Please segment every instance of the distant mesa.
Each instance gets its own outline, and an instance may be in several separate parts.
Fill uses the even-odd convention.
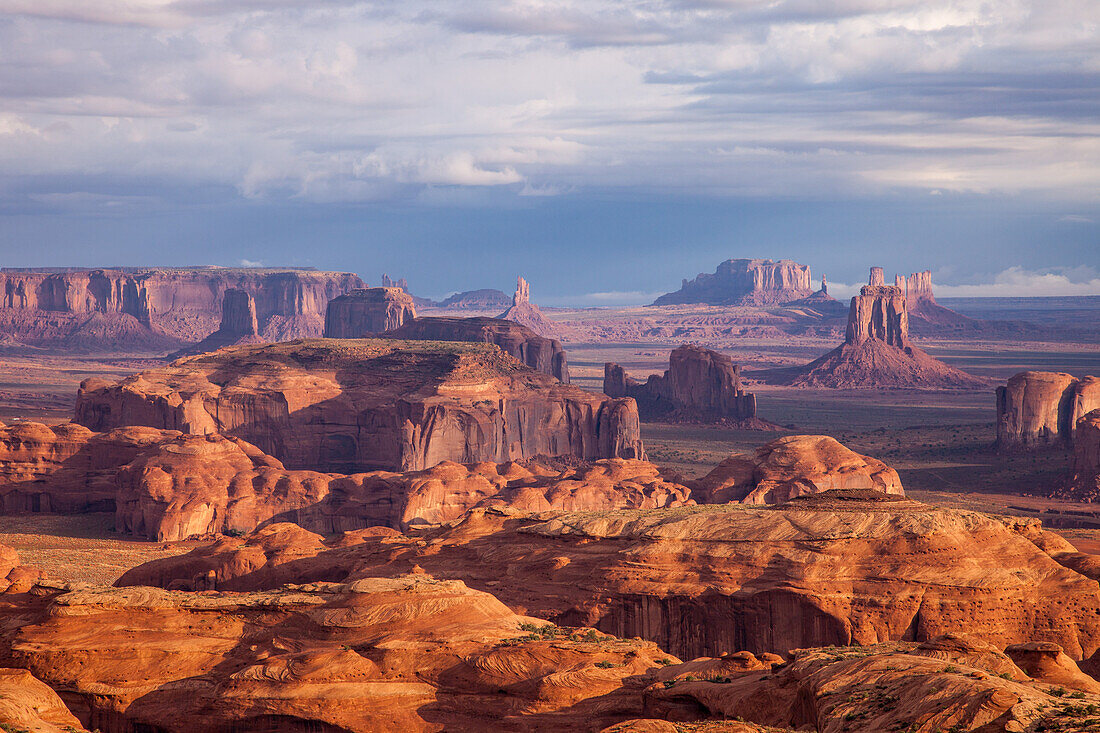
[[[384,333],[382,337],[411,340],[449,341],[491,343],[500,347],[502,351],[513,356],[536,371],[551,375],[565,383],[569,383],[569,372],[565,350],[559,341],[542,337],[529,328],[513,321],[493,318],[421,317],[407,322],[399,327]]]
[[[541,336],[548,338],[557,338],[559,334],[558,326],[545,317],[537,306],[530,302],[530,290],[528,282],[522,277],[517,277],[517,287],[512,299],[512,306],[496,317],[518,323],[530,329]]]
[[[395,281],[384,272],[381,277],[381,286],[385,288],[397,288],[403,291],[411,297],[416,307],[421,308],[431,307],[437,304],[429,298],[425,298],[414,295],[410,292],[407,280],[403,277]]]
[[[85,380],[77,397],[75,421],[97,432],[135,424],[199,435],[217,433],[247,441],[291,468],[346,473],[375,470],[420,470],[448,460],[462,462],[523,460],[537,455],[594,458],[644,458],[636,402],[587,392],[529,368],[491,344],[369,339],[317,339],[255,346],[239,346],[180,360],[162,368],[145,371],[114,384],[98,379]]]
[[[396,287],[359,288],[330,301],[326,309],[324,338],[359,338],[375,335],[397,328],[416,317],[415,305],[411,296],[402,289]]]
[[[326,305],[330,299],[364,285],[356,274],[289,268],[203,268],[107,268],[103,269],[49,268],[42,270],[0,269],[0,331],[19,343],[37,347],[92,351],[96,350],[173,351],[188,343],[197,343],[221,327],[225,291],[241,290],[253,297],[257,319],[257,335],[269,341],[321,335]]]
[[[684,345],[670,352],[669,369],[662,375],[652,375],[642,383],[628,377],[624,369],[616,363],[605,363],[603,390],[610,397],[632,397],[637,401],[641,417],[648,419],[660,419],[675,422],[726,422],[749,428],[772,429],[778,427],[757,418],[756,396],[742,389],[740,378],[740,366],[733,364],[729,356],[694,345]]]
[[[195,345],[172,354],[168,358],[173,359],[188,355],[207,352],[234,345],[263,343],[264,339],[259,336],[259,329],[254,297],[243,289],[227,289],[223,295],[221,324],[218,330]]]
[[[844,344],[804,367],[772,370],[760,373],[761,377],[774,383],[813,387],[846,388],[876,387],[881,388],[984,388],[986,382],[933,358],[910,343],[907,301],[903,288],[883,285],[883,269],[875,266],[871,270],[869,282],[851,301]]]
[[[1042,445],[1069,445],[1073,442],[1075,427],[1085,415],[1100,407],[1100,378],[1089,376],[1079,379],[1067,373],[1028,371],[1015,374],[1005,385],[997,388],[997,446],[1003,448],[1032,447]]]
[[[495,289],[479,289],[453,294],[439,303],[438,307],[461,310],[487,310],[492,311],[512,307],[512,298],[502,291]]]
[[[699,304],[720,305],[776,305],[804,299],[814,294],[811,284],[810,267],[789,260],[731,259],[720,264],[713,274],[699,274],[693,281],[683,280],[681,290],[660,296],[651,305]]]

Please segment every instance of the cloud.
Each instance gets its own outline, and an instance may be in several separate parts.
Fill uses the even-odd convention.
[[[890,197],[902,192],[1025,195],[1055,199],[1074,212],[1100,185],[1100,51],[1095,43],[1100,3],[1078,0],[664,0],[624,3],[607,0],[498,0],[444,4],[420,0],[114,0],[107,2],[0,0],[0,141],[0,188],[18,198],[31,188],[28,171],[66,182],[62,192],[93,189],[116,176],[135,176],[167,187],[233,187],[241,198],[329,202],[428,201],[437,187],[501,188],[518,197],[609,191],[703,196]]]
[[[265,265],[260,261],[254,261],[242,258],[239,262],[239,266],[247,268],[261,268]]]
[[[1010,267],[994,275],[990,281],[980,283],[952,285],[934,285],[934,292],[941,297],[1038,297],[1061,296],[1100,296],[1100,273],[1090,267],[1080,267],[1071,269],[1029,270],[1019,267]]]

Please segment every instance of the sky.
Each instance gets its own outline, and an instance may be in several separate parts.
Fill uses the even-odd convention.
[[[383,272],[408,279],[412,292],[433,297],[486,286],[510,291],[518,274],[532,281],[532,300],[549,305],[644,303],[728,258],[797,259],[844,290],[864,280],[871,264],[893,273],[931,269],[938,296],[1100,294],[1100,3],[1093,0],[511,0],[447,2],[420,0],[0,0],[0,266],[293,265],[353,271],[375,285]]]

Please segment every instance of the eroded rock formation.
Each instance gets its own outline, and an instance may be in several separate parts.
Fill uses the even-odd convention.
[[[759,653],[820,646],[931,640],[946,633],[975,633],[1000,650],[1011,644],[1042,640],[1060,645],[1070,658],[1092,664],[1100,644],[1100,602],[1094,581],[1061,563],[1077,554],[1069,543],[1042,530],[1038,521],[935,508],[877,492],[827,492],[769,508],[740,505],[690,506],[653,511],[547,512],[532,516],[494,509],[475,509],[455,524],[404,538],[397,534],[361,536],[362,544],[308,549],[270,556],[244,539],[225,539],[214,548],[156,561],[155,572],[136,569],[121,582],[188,587],[214,577],[218,587],[246,591],[322,579],[338,582],[398,574],[418,568],[438,578],[461,579],[470,587],[489,590],[509,606],[563,625],[590,625],[620,636],[645,638],[683,658],[720,655],[741,650]]]
[[[363,284],[355,274],[292,269],[164,268],[35,271],[6,269],[0,271],[0,330],[23,343],[39,346],[87,349],[165,349],[200,340],[216,330],[222,317],[224,292],[235,289],[247,292],[255,301],[259,334],[269,341],[320,335],[328,300]]]
[[[882,268],[872,268],[870,282],[851,300],[844,344],[804,367],[773,370],[760,374],[770,381],[790,385],[838,388],[878,387],[883,388],[959,388],[974,389],[986,387],[985,381],[945,364],[912,345],[909,339],[909,321],[905,293],[900,287],[882,285]]]
[[[1089,375],[1080,379],[1066,373],[1029,371],[1016,374],[1007,381],[1006,385],[997,388],[997,445],[1006,448],[1055,444],[1070,445],[1074,439],[1075,426],[1086,414],[1100,407],[1100,379]]]
[[[721,263],[713,274],[700,274],[691,281],[684,279],[680,290],[660,296],[652,305],[695,304],[728,305],[771,305],[785,303],[805,298],[812,294],[810,268],[790,260],[732,259]]]
[[[632,397],[637,401],[641,416],[648,418],[661,418],[679,421],[731,422],[749,424],[756,418],[756,397],[742,388],[740,380],[740,366],[733,364],[729,356],[693,345],[682,345],[670,353],[669,368],[663,375],[652,375],[642,384],[628,377],[620,364],[605,363],[603,392],[612,397]]]
[[[515,322],[546,338],[558,338],[560,329],[556,325],[544,316],[538,307],[530,302],[530,292],[528,282],[522,277],[517,277],[517,287],[512,299],[512,305],[496,318]]]
[[[802,496],[833,490],[870,490],[899,496],[904,494],[898,473],[881,461],[852,451],[831,437],[816,435],[797,435],[779,438],[759,448],[753,454],[735,454],[726,459],[703,478],[693,483],[692,497],[700,503],[717,503],[778,504]]]
[[[1073,445],[1074,451],[1072,473],[1064,490],[1057,493],[1072,499],[1092,502],[1100,500],[1100,408],[1083,416],[1076,424]]]
[[[344,473],[380,469],[420,470],[444,461],[501,463],[541,455],[587,458],[643,458],[636,403],[629,399],[612,399],[565,385],[506,356],[495,345],[412,341],[327,339],[234,348],[180,360],[165,368],[147,371],[114,384],[86,379],[78,396],[75,421],[99,432],[127,425],[142,425],[194,434],[216,433],[242,438],[291,467]]]
[[[914,332],[921,334],[949,335],[953,332],[971,332],[988,329],[996,325],[991,323],[986,323],[970,318],[940,305],[936,302],[933,292],[931,272],[927,270],[910,274],[906,279],[900,279],[899,285],[904,288],[907,300],[907,306]]]
[[[234,345],[263,343],[264,339],[259,334],[259,329],[254,298],[249,292],[239,289],[227,289],[223,295],[222,308],[222,318],[219,329],[195,345],[172,354],[169,358],[177,358],[187,355],[203,353]]]
[[[527,327],[513,321],[493,318],[422,317],[407,322],[402,326],[382,335],[387,338],[492,343],[537,371],[554,376],[564,383],[570,382],[566,353],[559,341],[542,337]]]
[[[326,309],[324,334],[325,338],[339,338],[352,339],[375,335],[397,328],[416,317],[415,305],[411,297],[403,289],[382,287],[358,289],[332,300]]]

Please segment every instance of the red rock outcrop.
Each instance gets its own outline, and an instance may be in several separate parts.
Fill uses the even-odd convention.
[[[89,733],[67,708],[55,691],[25,670],[0,668],[0,724],[5,731],[33,733]]]
[[[496,311],[509,308],[512,304],[512,300],[505,292],[495,289],[479,289],[477,290],[461,292],[448,297],[438,303],[438,307],[462,310],[475,310]]]
[[[1077,422],[1073,444],[1073,459],[1072,472],[1065,486],[1054,493],[1059,496],[1072,499],[1091,502],[1100,500],[1100,408],[1086,415]]]
[[[931,271],[913,273],[899,283],[904,287],[911,324],[915,333],[944,336],[956,332],[971,332],[990,328],[996,324],[981,322],[939,305],[936,301],[933,293]]]
[[[870,387],[887,388],[977,389],[986,387],[985,381],[941,362],[910,343],[909,338],[909,321],[905,294],[899,287],[882,285],[882,268],[872,268],[870,281],[851,301],[844,344],[818,359],[802,367],[771,370],[760,374],[763,378],[777,383],[811,387],[852,388]]]
[[[522,277],[517,277],[517,287],[512,299],[512,305],[496,318],[512,321],[521,325],[546,338],[557,338],[560,334],[560,328],[544,316],[538,307],[530,302],[529,283]]]
[[[1075,390],[1078,380],[1070,374],[1034,371],[1019,373],[1010,378],[1005,386],[997,387],[997,444],[1002,447],[1023,446],[1070,442],[1075,408]]]
[[[20,342],[38,346],[90,349],[165,349],[200,340],[218,328],[224,292],[230,289],[244,290],[255,299],[259,333],[268,341],[320,335],[328,300],[363,284],[354,274],[290,269],[166,268],[111,269],[34,271],[6,269],[0,271],[0,329]]]
[[[195,345],[172,354],[169,358],[178,358],[183,356],[208,352],[234,345],[263,343],[264,339],[260,337],[254,297],[246,291],[238,289],[227,289],[223,294],[221,323],[219,329]]]
[[[642,417],[668,419],[674,421],[732,422],[747,427],[770,427],[766,422],[756,420],[756,396],[740,387],[740,365],[734,365],[729,356],[693,345],[682,345],[670,353],[669,368],[663,375],[651,375],[644,384],[630,379],[619,364],[605,362],[603,392],[612,397],[632,397],[637,401]]]
[[[533,515],[477,508],[457,523],[408,537],[359,535],[358,544],[327,548],[311,560],[303,558],[273,566],[244,539],[225,540],[216,555],[204,550],[158,561],[155,577],[139,575],[126,582],[190,583],[213,572],[220,586],[246,590],[307,582],[315,571],[332,581],[399,574],[418,568],[438,578],[462,579],[470,587],[488,590],[511,607],[565,625],[591,625],[618,636],[646,638],[684,659],[746,650],[755,654],[818,646],[930,640],[947,633],[974,633],[999,648],[1029,641],[1053,642],[1092,670],[1100,644],[1100,602],[1095,581],[1061,564],[1060,559],[1072,546],[1043,532],[1037,521],[934,508],[902,498],[828,492],[770,508],[740,505],[692,506],[655,511],[549,512]],[[233,544],[252,559],[238,572]]]
[[[376,578],[344,584],[318,583],[259,593],[186,593],[147,588],[37,589],[36,595],[0,599],[4,656],[9,665],[27,670],[62,694],[70,710],[89,728],[196,733],[219,731],[318,731],[322,733],[365,733],[379,731],[586,731],[642,715],[642,693],[651,670],[677,661],[647,641],[614,639],[593,630],[564,630],[515,613],[487,593],[469,589],[462,583],[415,574],[393,578]]]
[[[397,328],[406,322],[416,318],[415,306],[411,297],[400,288],[365,288],[358,289],[330,301],[326,312],[324,334],[325,338],[360,338],[374,335]]]
[[[877,459],[855,453],[831,437],[818,435],[796,435],[779,438],[759,448],[752,454],[735,454],[726,459],[703,478],[693,483],[692,497],[701,503],[780,504],[798,497],[834,490],[870,490],[899,496],[904,495],[900,479],[896,471]]]
[[[537,371],[554,376],[564,383],[570,382],[566,353],[559,341],[542,337],[527,327],[513,321],[494,318],[421,317],[407,322],[400,327],[384,333],[382,337],[413,340],[453,341],[491,343]]]
[[[810,268],[788,260],[732,259],[721,263],[713,274],[700,273],[693,281],[683,280],[681,290],[660,296],[652,305],[696,304],[725,305],[768,305],[781,304],[806,298],[812,294]]]
[[[325,339],[266,345],[234,347],[210,354],[182,359],[165,368],[146,371],[115,384],[86,379],[77,398],[76,422],[99,432],[125,425],[142,425],[194,434],[217,433],[246,440],[290,467],[347,473],[376,469],[421,470],[446,460],[468,463],[486,461],[500,463],[543,455],[585,458],[643,458],[636,403],[629,399],[614,400],[576,388],[533,370],[489,344],[411,341]]]

